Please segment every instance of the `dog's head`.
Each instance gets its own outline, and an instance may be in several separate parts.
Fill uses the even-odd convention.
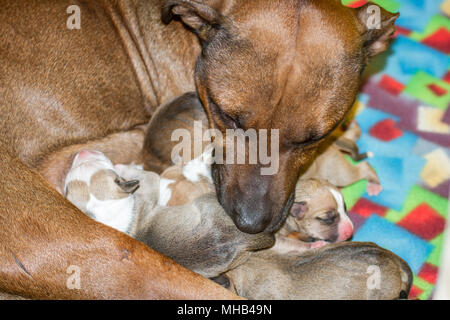
[[[325,181],[312,179],[307,181],[300,180],[296,187],[294,203],[290,211],[290,215],[286,222],[286,226],[290,232],[297,232],[305,237],[300,240],[309,241],[316,241],[339,242],[349,239],[353,233],[353,224],[347,214],[343,197],[339,189]]]
[[[268,129],[272,133],[273,129],[279,130],[279,141],[272,141],[277,144],[278,153],[276,171],[273,175],[261,175],[261,168],[270,166],[258,157],[257,164],[214,164],[213,176],[220,201],[239,229],[249,233],[277,230],[288,214],[298,176],[311,160],[319,143],[337,127],[354,103],[359,87],[362,72],[369,59],[387,48],[390,36],[395,32],[394,22],[398,16],[370,4],[358,9],[353,9],[342,6],[340,0],[317,0],[313,1],[285,0],[281,1],[263,0],[252,1],[244,0],[167,0],[163,8],[163,22],[168,23],[175,18],[179,19],[199,36],[202,46],[202,52],[197,62],[195,75],[198,94],[208,115],[211,127],[219,130],[225,135],[227,129]],[[246,147],[246,160],[250,154]],[[271,149],[271,140],[267,146]]]

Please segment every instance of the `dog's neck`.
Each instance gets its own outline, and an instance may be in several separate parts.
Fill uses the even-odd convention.
[[[193,73],[196,60],[200,53],[200,46],[195,35],[179,23],[173,23],[169,25],[164,25],[161,20],[161,10],[164,0],[149,1],[143,0],[138,1],[122,0],[120,1],[104,1],[105,7],[116,29],[123,41],[124,47],[134,67],[145,101],[145,106],[151,111],[162,104],[183,93],[195,90]],[[163,44],[160,39],[166,39]]]

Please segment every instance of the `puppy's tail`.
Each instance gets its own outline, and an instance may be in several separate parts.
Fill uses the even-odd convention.
[[[349,139],[341,137],[334,142],[334,144],[341,152],[346,153],[350,155],[354,161],[358,161],[358,162],[366,159],[369,158],[369,153],[365,153],[361,154],[357,145],[355,142]]]

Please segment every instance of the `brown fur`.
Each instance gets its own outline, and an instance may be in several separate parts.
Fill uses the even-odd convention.
[[[42,176],[56,189],[62,194],[64,185],[64,180],[68,171],[69,171],[74,157],[76,153],[82,150],[97,150],[104,153],[114,164],[128,164],[133,163],[138,164],[142,163],[140,150],[144,140],[144,130],[139,129],[126,132],[113,134],[101,139],[96,140],[85,143],[68,146],[57,152],[53,153],[38,165],[37,169]]]
[[[94,174],[91,178],[89,192],[95,196],[99,200],[118,199],[127,198],[130,194],[121,189],[117,183],[115,183],[115,179],[119,177],[112,171],[108,170],[101,170]]]
[[[2,243],[8,243],[21,258],[32,260],[44,239],[33,239],[27,248],[26,237],[37,237],[42,230],[57,245],[70,241],[70,245],[57,255],[48,254],[43,261],[48,268],[41,269],[36,281],[9,273],[11,258],[1,260],[0,288],[36,297],[76,297],[61,287],[61,257],[76,257],[89,260],[92,279],[102,280],[108,270],[116,280],[85,289],[86,297],[200,297],[198,287],[205,288],[203,297],[230,297],[201,279],[198,286],[186,271],[177,266],[165,267],[159,255],[126,238],[131,250],[141,259],[136,268],[146,269],[133,275],[132,270],[112,262],[106,252],[116,252],[113,245],[120,236],[84,217],[24,166],[21,174],[11,169],[12,164],[23,164],[35,168],[51,154],[69,146],[103,138],[110,134],[129,130],[147,122],[157,107],[183,93],[197,89],[212,126],[222,129],[238,125],[247,128],[282,128],[281,170],[275,177],[257,177],[258,168],[249,166],[217,167],[215,178],[220,200],[241,230],[253,233],[277,228],[286,216],[297,177],[295,173],[314,155],[314,143],[322,138],[341,121],[356,96],[361,72],[368,58],[386,47],[395,17],[383,11],[383,29],[370,33],[363,25],[361,11],[342,7],[339,0],[289,1],[205,0],[211,7],[187,0],[154,0],[32,1],[0,0],[0,43],[5,50],[0,51],[0,95],[3,99],[0,105],[0,134],[3,152],[10,152],[0,163],[0,181],[15,181],[30,177],[20,194],[7,192],[1,186],[2,208],[7,220],[0,231]],[[67,7],[75,3],[81,7],[82,30],[65,29]],[[170,280],[183,279],[189,292],[179,285],[176,292],[167,289],[164,272],[172,268]],[[103,235],[102,247],[85,251],[91,234]],[[165,26],[161,21],[161,8],[164,4],[163,19],[167,24],[174,15],[182,19]],[[34,194],[40,197],[32,197],[25,207],[21,197]],[[203,49],[193,32],[181,23],[192,27],[203,43]],[[56,187],[61,175],[50,174]],[[142,287],[148,285],[154,286],[150,296]],[[104,258],[108,267],[92,268],[95,263],[102,265]],[[278,193],[275,197],[267,193],[269,186]],[[252,208],[252,203],[262,203],[262,208]],[[28,213],[28,219],[21,219],[21,214]],[[211,100],[219,105],[211,108]],[[196,73],[193,68],[198,58]]]
[[[142,155],[145,169],[159,173],[176,164],[172,162],[171,155],[172,151],[179,141],[171,141],[172,131],[179,129],[185,129],[192,132],[195,121],[200,121],[206,130],[209,125],[204,109],[196,94],[192,92],[187,93],[160,107],[154,115],[148,126],[145,136],[145,140]],[[179,164],[186,164],[187,161],[197,158],[201,154],[196,154],[192,142],[191,159],[180,159],[185,161]],[[205,142],[202,147],[207,147]]]

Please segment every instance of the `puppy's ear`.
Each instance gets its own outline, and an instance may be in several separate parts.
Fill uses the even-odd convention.
[[[368,58],[370,58],[383,52],[388,48],[391,36],[394,34],[396,29],[394,24],[399,16],[399,12],[394,14],[387,11],[377,5],[372,3],[369,3],[357,9],[358,18],[359,18],[362,24],[362,30],[361,30],[364,43],[364,47],[366,50]]]
[[[176,16],[182,20],[184,24],[193,29],[202,40],[207,40],[213,35],[213,31],[223,22],[223,16],[217,11],[204,3],[197,0],[167,0],[162,9],[162,20],[165,24],[169,24],[174,18]]]
[[[133,193],[139,188],[139,184],[140,184],[139,180],[125,181],[120,179],[116,179],[115,181],[118,186],[120,187],[123,192],[132,194]]]
[[[307,203],[303,201],[304,202],[298,202],[294,203],[291,209],[290,213],[294,218],[298,219],[302,219],[309,208],[308,207]]]

